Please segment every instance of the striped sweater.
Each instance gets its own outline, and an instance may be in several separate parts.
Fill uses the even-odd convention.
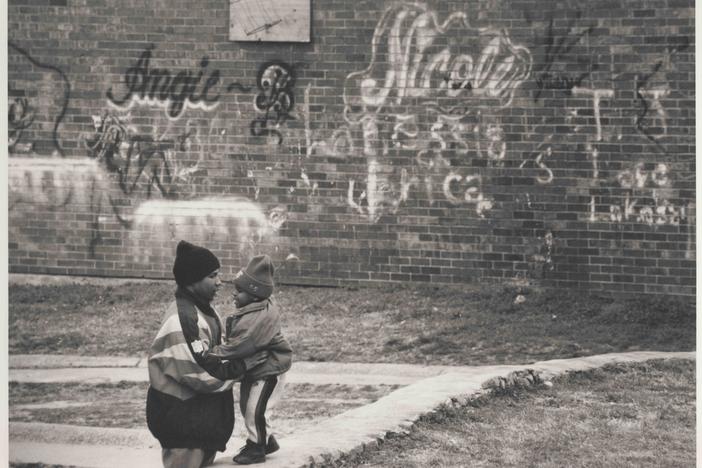
[[[216,313],[213,317],[208,317],[193,304],[182,298],[178,298],[167,309],[162,325],[151,347],[148,362],[150,383],[157,390],[184,400],[194,397],[196,394],[226,391],[232,388],[234,380],[224,380],[211,375],[207,365],[200,359],[204,350],[221,342],[221,323]]]
[[[233,431],[234,415],[232,388],[235,379],[240,379],[245,374],[245,366],[242,360],[223,360],[208,353],[210,347],[221,344],[221,322],[217,313],[210,305],[200,302],[191,293],[179,289],[176,293],[176,300],[167,310],[160,329],[150,350],[148,362],[150,385],[147,396],[146,410],[148,428],[164,448],[194,448],[223,451]]]

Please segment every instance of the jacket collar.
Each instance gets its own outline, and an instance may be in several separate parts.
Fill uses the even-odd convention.
[[[252,312],[256,312],[261,310],[266,309],[271,301],[270,298],[262,301],[252,303],[247,305],[242,308],[237,308],[233,315],[237,316],[241,316]]]

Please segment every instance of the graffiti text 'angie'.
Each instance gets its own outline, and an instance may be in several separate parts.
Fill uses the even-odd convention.
[[[198,107],[208,110],[216,106],[219,99],[219,94],[209,96],[210,90],[220,82],[220,74],[219,70],[210,71],[206,80],[201,84],[202,79],[208,71],[209,60],[207,56],[202,58],[199,71],[195,73],[190,71],[182,70],[175,75],[166,69],[150,68],[151,49],[149,48],[143,51],[136,64],[125,72],[125,81],[128,91],[122,99],[115,98],[111,89],[107,91],[107,97],[114,104],[119,106],[130,105],[128,101],[136,99],[141,102],[157,103],[163,105],[169,118],[174,119],[178,118],[186,107]]]

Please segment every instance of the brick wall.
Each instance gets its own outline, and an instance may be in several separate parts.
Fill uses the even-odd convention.
[[[229,41],[229,3],[225,0],[112,1],[103,0],[10,0],[8,8],[9,116],[9,264],[11,272],[169,278],[175,246],[181,237],[209,247],[222,258],[226,278],[257,252],[272,254],[283,282],[332,285],[395,281],[454,283],[532,278],[551,284],[614,292],[695,294],[694,3],[690,0],[498,1],[409,3],[360,0],[313,1],[310,43]],[[275,2],[234,2],[243,16],[252,4],[275,16]]]

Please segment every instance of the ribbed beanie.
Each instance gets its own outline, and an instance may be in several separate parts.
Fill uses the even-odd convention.
[[[234,280],[234,284],[240,289],[262,299],[266,299],[272,294],[274,286],[273,279],[275,268],[270,257],[264,254],[253,257],[248,264],[246,268],[239,271]]]
[[[173,268],[173,274],[178,285],[184,287],[197,282],[206,277],[214,271],[220,268],[220,263],[216,256],[209,250],[203,247],[197,246],[182,239],[177,245],[175,262]]]

